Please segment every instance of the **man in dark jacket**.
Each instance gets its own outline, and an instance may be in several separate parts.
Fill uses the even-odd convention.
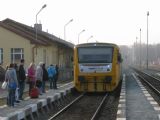
[[[18,78],[19,86],[19,99],[22,100],[23,100],[23,94],[25,87],[26,71],[25,73],[24,64],[25,60],[23,59],[21,59],[19,68],[18,72],[19,74],[19,78],[18,76],[19,80]]]
[[[48,79],[48,73],[45,66],[45,62],[42,66],[43,71],[43,75],[42,86],[42,93],[43,93],[47,92],[45,90],[45,84]]]
[[[59,74],[59,68],[57,64],[56,63],[55,69],[56,69],[55,82],[55,89],[57,89],[57,82]]]

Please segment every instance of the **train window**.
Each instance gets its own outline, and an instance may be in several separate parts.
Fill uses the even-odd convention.
[[[122,58],[120,53],[118,53],[118,62],[122,63],[120,62],[122,62]]]
[[[113,47],[90,47],[84,48],[86,47],[80,47],[82,48],[78,48],[78,55],[79,63],[112,63],[113,53]]]

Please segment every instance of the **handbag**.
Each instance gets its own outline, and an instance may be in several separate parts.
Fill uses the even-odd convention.
[[[9,84],[5,81],[4,81],[1,88],[4,89],[8,88],[7,87],[7,84]]]
[[[18,101],[19,99],[19,88],[17,86],[15,93],[15,100]]]

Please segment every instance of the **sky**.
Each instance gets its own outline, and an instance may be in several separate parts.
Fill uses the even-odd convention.
[[[63,39],[64,39],[64,27],[66,23],[68,23],[72,19],[74,20],[67,25],[66,24],[65,31],[66,36],[65,40],[73,43],[78,45],[78,37],[79,39],[79,43],[94,42],[96,41],[101,42],[105,42],[114,43],[120,45],[132,45],[136,41],[136,37],[138,38],[137,41],[138,43],[140,40],[140,27],[141,29],[141,42],[146,44],[147,38],[147,11],[149,11],[148,22],[148,43],[153,44],[160,43],[160,9],[159,4],[160,6],[160,0],[1,0],[0,9],[0,20],[5,20],[3,19],[9,18],[21,23],[32,26],[36,23],[36,15],[43,5],[46,4],[47,6],[38,14],[37,19],[38,23],[41,23],[44,31],[47,31],[52,34]],[[81,33],[84,28],[85,31]],[[91,39],[90,36],[94,36]]]

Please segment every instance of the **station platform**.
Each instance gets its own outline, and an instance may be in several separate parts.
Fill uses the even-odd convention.
[[[117,115],[117,120],[159,120],[160,118],[160,108],[156,101],[153,98],[148,92],[145,88],[141,83],[136,75],[133,71],[128,71],[127,75],[124,75],[123,78],[122,86],[119,103]]]
[[[34,120],[33,115],[33,113],[37,114],[37,117],[39,113],[38,112],[39,110],[43,111],[43,109],[48,109],[48,106],[52,106],[50,105],[55,101],[60,99],[70,93],[72,88],[73,88],[73,83],[71,82],[69,83],[67,83],[57,87],[59,88],[57,89],[51,89],[47,91],[47,92],[42,95],[39,96],[39,98],[30,99],[29,97],[17,104],[16,105],[15,107],[9,107],[6,105],[0,106],[0,120],[17,120],[26,119],[27,116],[30,116],[30,119],[33,120]],[[2,98],[2,95],[1,96]]]

